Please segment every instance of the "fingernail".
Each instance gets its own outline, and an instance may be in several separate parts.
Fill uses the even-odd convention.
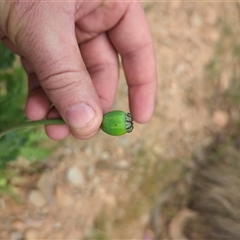
[[[68,124],[69,124],[71,128],[77,128],[75,129],[86,127],[93,119],[95,115],[95,113],[93,109],[89,105],[84,103],[79,103],[81,104],[72,105],[74,106],[69,107],[65,113],[66,120]]]

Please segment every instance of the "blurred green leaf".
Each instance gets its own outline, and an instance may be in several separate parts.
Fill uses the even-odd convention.
[[[7,183],[7,179],[5,178],[1,178],[0,176],[0,188],[6,187]]]
[[[20,150],[20,155],[21,155],[28,159],[28,160],[35,161],[39,159],[42,159],[49,155],[50,151],[49,149],[43,148],[37,147],[39,148],[33,147],[22,147]]]
[[[12,126],[16,125],[19,123],[26,121],[24,110],[25,103],[27,94],[27,86],[26,75],[22,67],[18,64],[13,64],[16,58],[11,52],[0,43],[0,131]],[[30,128],[26,130],[19,130],[15,132],[10,133],[0,139],[0,169],[4,168],[9,161],[16,160],[19,155],[23,156],[27,159],[31,161],[35,161],[45,157],[49,154],[49,150],[39,146],[40,143],[47,139],[46,135],[42,131],[41,133],[34,128]]]
[[[11,67],[15,59],[15,55],[1,43],[0,44],[0,57],[1,55],[0,62],[0,70],[9,68],[10,67]]]

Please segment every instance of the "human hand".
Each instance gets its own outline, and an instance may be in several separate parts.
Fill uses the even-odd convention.
[[[62,117],[68,125],[46,126],[46,131],[49,137],[59,140],[64,138],[71,132],[76,138],[85,139],[92,137],[99,129],[102,119],[102,114],[110,110],[115,97],[119,75],[118,53],[121,57],[124,71],[129,89],[129,102],[130,110],[135,121],[141,123],[147,122],[153,114],[156,88],[156,76],[154,52],[151,38],[145,16],[140,3],[135,1],[129,2],[96,1],[54,2],[35,1],[31,2],[14,2],[3,0],[0,4],[0,38],[5,45],[15,53],[21,56],[22,64],[28,75],[29,92],[25,110],[27,117],[32,120],[38,120],[46,117],[51,118]],[[55,106],[49,110],[51,105]]]

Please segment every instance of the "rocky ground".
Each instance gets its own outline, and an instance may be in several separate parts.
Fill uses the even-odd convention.
[[[17,169],[21,173],[13,176],[11,183],[18,196],[17,200],[8,196],[0,196],[0,239],[20,240],[41,239],[140,239],[149,240],[154,239],[156,229],[161,232],[161,220],[157,217],[158,206],[164,199],[169,199],[169,195],[166,190],[170,186],[176,186],[184,191],[184,186],[175,185],[182,176],[184,169],[192,164],[191,155],[198,145],[209,138],[209,131],[219,131],[229,123],[230,114],[221,108],[209,109],[209,105],[206,101],[212,92],[206,74],[206,66],[214,57],[216,46],[221,36],[221,20],[234,16],[237,9],[238,3],[175,1],[149,2],[143,4],[150,26],[155,45],[158,71],[158,94],[155,113],[149,124],[141,125],[136,124],[133,133],[119,137],[112,137],[100,132],[93,139],[85,141],[77,141],[71,137],[59,144],[51,155],[40,164],[30,164],[22,159],[12,165],[11,169]],[[122,74],[117,99],[114,109],[128,110],[127,90]],[[190,211],[182,209],[180,215],[174,219],[170,225],[170,239],[177,239],[182,233],[178,231],[181,224],[181,217],[191,215]],[[220,82],[223,89],[228,86],[227,77],[223,75]],[[181,209],[181,202],[174,198],[174,205],[177,209]]]

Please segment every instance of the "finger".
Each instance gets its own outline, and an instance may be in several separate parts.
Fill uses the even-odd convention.
[[[51,139],[56,140],[61,140],[65,138],[69,135],[69,127],[66,125],[48,125],[44,127],[46,128],[45,129],[47,134]],[[47,118],[51,119],[52,118],[59,118],[61,117],[59,113],[55,107],[53,107],[49,113],[47,117]]]
[[[99,97],[101,106],[104,113],[108,112],[111,108],[113,104],[117,89],[118,80],[119,76],[119,66],[118,57],[116,52],[105,33],[100,35],[85,43],[80,44],[80,48],[82,56],[92,80]]]
[[[148,121],[153,114],[156,91],[156,72],[155,59],[153,45],[144,12],[141,6],[138,2],[132,2],[129,6],[124,16],[115,28],[109,31],[109,36],[114,46],[120,54],[122,58],[122,62],[127,81],[129,88],[130,109],[136,121],[142,123]]]
[[[117,24],[124,14],[130,2],[118,1],[102,1],[98,2],[93,1],[91,4],[87,3],[88,4],[81,6],[85,9],[81,8],[76,14],[76,34],[78,41],[82,43],[94,38],[99,34],[107,31],[113,28]],[[94,8],[93,6],[94,3]]]
[[[33,68],[29,62],[23,57],[21,57],[21,61],[24,68],[28,76],[28,95],[27,100],[25,106],[25,112],[27,117],[31,120],[38,120],[42,119],[46,117],[49,111],[50,105],[51,103],[45,92],[43,90],[35,73]]]
[[[24,68],[29,77],[28,78],[28,96],[25,108],[25,111],[28,118],[32,120],[37,120],[45,118],[61,118],[60,114],[58,112],[55,107],[52,108],[50,112],[49,113],[50,105],[51,103],[46,94],[43,90],[38,80],[33,68],[29,62],[23,57],[21,57],[21,61]],[[47,135],[52,139],[55,140],[61,140],[68,136],[69,134],[69,127],[66,125],[48,125],[45,127]]]
[[[85,139],[94,135],[99,129],[102,118],[102,113],[97,94],[85,67],[75,37],[74,18],[71,18],[71,7],[67,12],[62,10],[63,6],[59,3],[51,3],[51,7],[49,7],[49,2],[35,5],[34,14],[36,15],[41,14],[42,23],[37,17],[33,18],[18,36],[18,41],[21,47],[23,53],[26,58],[32,65],[42,87],[51,101],[57,109],[63,118],[70,127],[73,135],[78,138]],[[35,31],[36,27],[40,31]],[[57,17],[53,15],[57,13]],[[28,36],[27,40],[24,36]]]

